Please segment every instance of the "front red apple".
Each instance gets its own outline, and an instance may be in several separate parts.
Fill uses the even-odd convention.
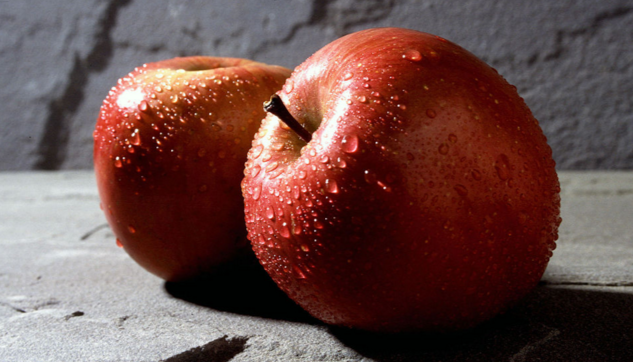
[[[559,185],[551,150],[538,123],[516,91],[496,71],[459,46],[435,36],[405,29],[386,28],[360,31],[330,43],[297,68],[278,94],[290,115],[312,135],[308,143],[272,113],[265,118],[248,157],[242,186],[249,240],[264,267],[282,289],[312,315],[331,324],[377,331],[451,330],[470,327],[499,314],[529,292],[539,281],[555,246],[560,218]]]
[[[103,103],[94,134],[94,162],[97,181],[103,208],[109,223],[122,246],[144,268],[166,280],[180,280],[199,276],[231,258],[245,243],[244,214],[240,186],[247,151],[264,115],[261,104],[280,88],[290,73],[288,69],[236,58],[186,57],[154,63],[138,68],[118,82]]]

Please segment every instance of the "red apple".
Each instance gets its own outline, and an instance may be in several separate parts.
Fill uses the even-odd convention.
[[[376,331],[443,331],[470,327],[499,314],[529,292],[539,282],[555,246],[560,218],[559,184],[550,148],[538,123],[514,87],[507,83],[495,70],[458,45],[430,34],[395,28],[383,28],[357,32],[330,43],[299,66],[267,107],[271,113],[266,116],[249,152],[242,189],[244,195],[248,236],[262,265],[284,291],[312,315],[330,324]]]
[[[94,133],[94,164],[99,192],[106,217],[120,244],[131,257],[147,270],[166,280],[172,281],[192,278],[210,271],[216,266],[232,258],[247,243],[240,183],[247,152],[264,115],[261,104],[281,87],[291,72],[287,69],[243,59],[204,57],[185,57],[148,64],[138,68],[118,82],[103,103]]]

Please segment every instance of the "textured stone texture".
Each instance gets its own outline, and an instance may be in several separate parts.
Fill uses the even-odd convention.
[[[475,329],[456,335],[377,335],[328,327],[310,317],[281,293],[257,264],[242,263],[229,267],[207,282],[183,284],[166,283],[144,271],[117,246],[101,212],[93,174],[89,171],[66,171],[51,173],[0,173],[0,362],[87,361],[223,361],[244,362],[275,361],[407,362],[420,361],[510,361],[576,361],[633,361],[633,226],[633,172],[561,172],[563,223],[558,244],[542,282],[536,290],[507,313]]]
[[[633,167],[633,46],[633,4],[630,0],[530,1],[497,0],[448,2],[439,0],[311,0],[31,0],[3,2],[0,8],[0,118],[0,170],[53,169],[86,169],[91,167],[91,135],[101,102],[116,80],[143,63],[184,55],[209,55],[242,57],[294,67],[322,46],[338,37],[353,31],[376,26],[400,26],[433,33],[457,42],[494,66],[512,83],[516,85],[541,123],[552,146],[560,169],[629,169]]]

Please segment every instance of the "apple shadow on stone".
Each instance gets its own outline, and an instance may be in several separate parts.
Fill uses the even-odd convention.
[[[545,361],[633,361],[633,294],[572,289],[541,284],[537,289],[507,313],[468,331],[444,335],[412,334],[398,334],[388,335],[355,331],[346,329],[330,327],[330,333],[363,356],[382,362],[437,361]]]
[[[409,334],[380,334],[329,326],[329,332],[342,343],[365,357],[384,362],[443,361],[593,361],[633,361],[633,294],[574,289],[542,283],[531,294],[505,314],[473,329],[462,332],[442,335],[413,333]],[[220,268],[213,274],[203,279],[185,282],[165,282],[165,290],[174,297],[192,303],[225,312],[324,326],[286,296],[269,277],[254,257],[247,256]]]
[[[195,280],[180,282],[165,282],[164,288],[171,296],[194,304],[221,311],[251,316],[313,324],[324,324],[311,316],[289,298],[281,291],[259,263],[252,253],[246,253],[235,260],[216,269],[214,273]]]
[[[537,358],[541,361],[633,361],[633,294],[567,288],[543,283],[516,306],[503,315],[468,331],[444,335],[418,334],[381,334],[329,326],[329,332],[344,344],[366,357],[379,361],[517,361],[528,361]],[[215,273],[202,279],[184,282],[165,282],[165,289],[173,297],[206,307],[231,313],[317,325],[325,325],[312,317],[286,296],[276,285],[253,256],[248,254],[231,263],[218,268]]]

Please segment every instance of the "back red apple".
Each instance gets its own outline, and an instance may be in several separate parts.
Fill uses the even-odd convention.
[[[228,261],[242,248],[247,245],[240,183],[247,151],[264,115],[262,104],[280,87],[291,72],[285,68],[234,58],[188,57],[153,63],[138,68],[118,82],[103,103],[94,134],[94,164],[102,207],[120,245],[143,267],[162,278],[172,281],[197,277],[212,270],[219,264]]]

